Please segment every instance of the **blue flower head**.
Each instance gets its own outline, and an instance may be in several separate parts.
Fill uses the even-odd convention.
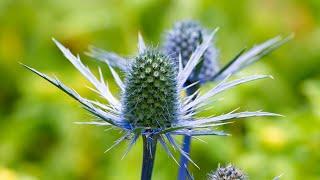
[[[185,83],[201,60],[204,54],[207,50],[216,31],[204,38],[202,43],[198,45],[184,66],[180,55],[177,68],[171,57],[162,54],[159,50],[146,47],[141,35],[138,44],[139,49],[138,54],[130,61],[114,54],[95,49],[91,52],[99,58],[104,60],[108,65],[115,81],[121,90],[120,97],[114,95],[110,92],[108,84],[103,78],[102,72],[99,68],[99,78],[94,75],[89,68],[82,63],[79,56],[75,56],[66,48],[56,40],[53,40],[64,55],[92,85],[92,89],[100,95],[106,102],[100,102],[87,99],[78,94],[76,91],[68,87],[56,78],[52,78],[30,67],[26,66],[25,67],[48,81],[76,100],[88,111],[99,119],[99,121],[89,122],[84,123],[89,124],[108,126],[122,130],[124,133],[108,150],[119,144],[121,142],[129,139],[130,141],[128,149],[125,154],[129,151],[139,137],[147,138],[151,138],[158,141],[168,154],[175,159],[167,144],[171,145],[190,161],[193,163],[189,156],[179,147],[174,137],[177,135],[200,136],[207,135],[227,135],[226,133],[213,129],[232,119],[256,116],[277,116],[277,114],[259,111],[255,112],[238,112],[232,111],[228,113],[216,116],[203,117],[195,116],[212,103],[208,100],[218,94],[237,85],[256,80],[271,77],[266,75],[254,75],[234,80],[228,80],[229,75],[207,92],[202,94],[197,91],[190,95],[183,95],[185,90],[192,87],[194,84],[184,87]],[[112,66],[120,67],[125,73],[125,80],[122,80]]]
[[[208,180],[244,180],[248,179],[247,177],[241,170],[230,164],[225,167],[218,167],[216,171],[212,172],[209,176]]]
[[[174,60],[177,65],[178,63],[179,55],[181,55],[182,63],[184,67],[190,58],[192,54],[196,49],[204,40],[209,34],[209,32],[201,26],[198,22],[192,21],[180,21],[175,24],[172,30],[168,31],[165,35],[165,40],[163,46],[164,52],[170,56]],[[218,50],[211,43],[203,54],[200,62],[191,74],[188,79],[189,84],[199,81],[200,82],[205,82],[209,80],[217,73],[219,69],[218,60]]]

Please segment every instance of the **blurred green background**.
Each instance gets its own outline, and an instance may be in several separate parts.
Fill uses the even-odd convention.
[[[74,121],[87,121],[93,119],[76,102],[45,81],[21,67],[17,62],[22,62],[50,75],[54,74],[85,97],[94,98],[98,97],[85,86],[90,85],[60,53],[51,40],[53,36],[75,53],[79,53],[85,63],[95,70],[100,66],[104,71],[105,78],[112,84],[114,94],[118,91],[107,67],[101,63],[96,63],[84,55],[88,45],[93,45],[125,55],[134,55],[136,51],[137,35],[139,30],[149,44],[159,45],[163,38],[161,34],[177,20],[194,19],[199,21],[207,28],[220,27],[215,43],[220,50],[221,65],[229,60],[244,47],[249,47],[279,34],[286,35],[295,32],[294,39],[270,55],[236,76],[240,77],[249,74],[271,74],[275,78],[250,83],[228,91],[221,96],[224,100],[214,104],[214,113],[219,114],[239,107],[243,110],[263,110],[284,114],[283,118],[253,118],[228,125],[223,128],[234,136],[228,137],[203,137],[208,144],[193,140],[192,158],[202,169],[191,168],[196,179],[205,179],[209,171],[216,169],[219,163],[224,165],[230,162],[241,168],[253,179],[269,179],[280,174],[283,180],[313,180],[320,179],[320,7],[320,0],[242,0],[236,1],[214,0],[108,0],[68,0],[0,0],[0,179],[115,179],[140,179],[142,146],[140,140],[124,160],[120,159],[126,148],[125,143],[107,153],[103,153],[121,134],[117,131],[105,132],[103,127],[76,125]],[[166,179],[175,179],[178,167],[166,154],[163,150],[159,147],[153,176],[155,180]],[[204,89],[214,86],[210,83]]]

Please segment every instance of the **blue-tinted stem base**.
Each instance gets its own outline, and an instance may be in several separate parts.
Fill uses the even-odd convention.
[[[142,167],[141,180],[151,180],[153,168],[155,158],[157,141],[156,137],[149,137],[143,136],[143,162]]]

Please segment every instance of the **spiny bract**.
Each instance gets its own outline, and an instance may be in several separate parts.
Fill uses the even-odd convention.
[[[181,55],[183,66],[185,66],[189,59],[192,54],[208,35],[208,32],[204,28],[200,26],[200,24],[194,21],[182,21],[176,23],[173,28],[173,29],[166,33],[165,38],[164,45],[164,49],[165,53],[172,57],[174,61],[178,64],[179,55]],[[219,68],[217,59],[218,57],[218,52],[216,48],[211,44],[204,53],[201,61],[194,71],[190,76],[188,80],[192,83],[198,81],[204,82],[210,79],[214,74],[218,72]]]
[[[207,180],[246,180],[247,178],[247,177],[242,171],[238,169],[235,166],[229,165],[226,167],[218,167],[218,169],[216,171],[209,175],[209,179]]]
[[[176,70],[173,63],[171,62],[169,58],[155,50],[149,49],[136,57],[127,74],[126,83],[123,99],[124,108],[123,109],[124,118],[128,120],[132,125],[139,127],[148,127],[153,128],[166,127],[170,127],[173,121],[175,121],[177,117],[177,104],[178,100],[177,93]]]

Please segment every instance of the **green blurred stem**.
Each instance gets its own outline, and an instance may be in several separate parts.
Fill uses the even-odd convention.
[[[141,180],[151,180],[153,168],[155,157],[157,141],[157,137],[149,137],[143,136],[143,162],[142,167]]]

